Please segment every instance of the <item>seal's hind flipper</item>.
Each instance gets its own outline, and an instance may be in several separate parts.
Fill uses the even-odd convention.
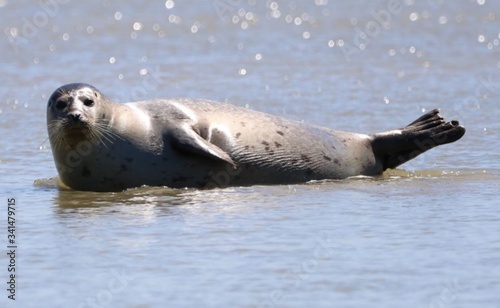
[[[394,168],[412,159],[430,149],[437,146],[458,141],[465,133],[465,128],[459,125],[459,122],[454,120],[447,122],[439,114],[439,109],[434,109],[419,118],[407,126],[401,129],[372,135],[373,140],[372,145],[374,153],[378,161],[382,163],[383,169]]]

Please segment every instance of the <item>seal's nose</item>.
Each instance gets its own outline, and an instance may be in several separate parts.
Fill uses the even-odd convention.
[[[79,113],[70,113],[72,114],[68,114],[68,119],[72,122],[79,122],[81,119],[81,114]]]

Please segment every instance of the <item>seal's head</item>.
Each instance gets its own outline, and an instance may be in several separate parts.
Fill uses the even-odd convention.
[[[109,121],[106,117],[106,107],[108,100],[94,87],[86,84],[78,83],[73,83],[62,86],[53,93],[49,99],[47,109],[47,123],[49,138],[53,147],[68,146],[72,148],[82,141],[85,140],[89,141],[96,140],[100,141],[109,140],[110,134],[108,127]]]

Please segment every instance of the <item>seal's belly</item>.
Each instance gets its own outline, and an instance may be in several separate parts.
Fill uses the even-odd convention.
[[[210,185],[210,178],[224,168],[225,164],[213,161],[208,158],[199,157],[186,153],[180,152],[168,146],[161,152],[145,151],[141,150],[133,144],[120,144],[109,148],[99,147],[97,151],[85,156],[81,156],[79,160],[70,166],[64,163],[56,163],[61,180],[71,188],[79,190],[104,191],[119,191],[129,188],[146,185],[151,186],[186,187],[202,187]],[[64,162],[63,158],[55,160]]]

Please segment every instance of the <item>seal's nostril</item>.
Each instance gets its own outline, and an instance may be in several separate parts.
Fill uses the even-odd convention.
[[[81,118],[81,114],[77,113],[71,113],[73,114],[69,114],[68,116],[71,121],[75,121],[75,122],[80,120]]]
[[[451,122],[452,126],[459,126],[459,122],[455,120],[452,120]]]

